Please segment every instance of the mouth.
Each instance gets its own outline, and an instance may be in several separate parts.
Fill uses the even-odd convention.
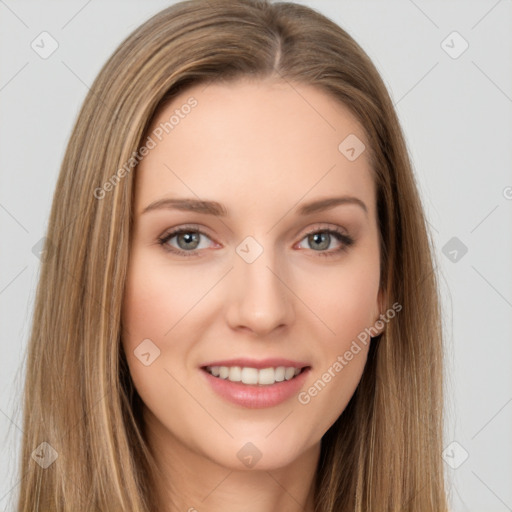
[[[311,367],[308,366],[270,366],[263,368],[257,368],[253,366],[208,365],[201,368],[204,371],[218,379],[230,381],[230,382],[252,386],[271,386],[278,383],[292,380]]]
[[[240,407],[257,409],[274,407],[291,399],[303,388],[312,368],[310,365],[286,359],[272,359],[258,360],[241,358],[221,361],[212,361],[199,367],[205,378],[205,382],[215,394],[227,401]]]

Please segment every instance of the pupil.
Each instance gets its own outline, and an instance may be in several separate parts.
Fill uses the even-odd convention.
[[[320,244],[320,247],[316,247],[319,249],[324,249],[328,248],[329,244],[329,235],[326,233],[316,233],[312,235],[310,235],[310,243],[312,240],[315,244],[318,243]],[[322,240],[323,237],[323,242]]]
[[[194,248],[198,245],[199,239],[198,233],[185,233],[178,236],[178,243],[181,247],[186,249],[190,249],[191,247],[190,245],[185,245],[185,247],[182,247],[180,240],[184,239],[186,244],[194,243],[194,241],[196,245],[191,248]]]

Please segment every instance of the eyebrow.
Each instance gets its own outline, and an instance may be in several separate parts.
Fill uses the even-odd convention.
[[[174,209],[183,211],[187,211],[224,217],[228,216],[228,211],[222,204],[215,201],[201,200],[190,198],[164,198],[151,203],[141,212],[141,215],[151,211],[162,209]],[[358,198],[350,196],[341,196],[339,197],[331,197],[317,200],[304,204],[296,210],[296,214],[303,216],[309,215],[323,211],[328,210],[340,205],[356,205],[361,207],[367,215],[368,211],[366,204]]]

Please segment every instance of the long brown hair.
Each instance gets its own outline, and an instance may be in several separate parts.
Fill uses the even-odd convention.
[[[442,330],[432,246],[402,132],[390,97],[374,65],[356,42],[334,22],[310,8],[296,4],[255,0],[188,0],[165,9],[138,28],[119,47],[104,66],[87,95],[69,141],[55,191],[47,234],[47,253],[41,267],[26,367],[23,434],[18,511],[159,511],[153,492],[155,464],[144,440],[139,398],[133,387],[120,341],[122,304],[131,233],[135,167],[118,172],[140,148],[149,125],[160,106],[191,85],[235,79],[242,76],[267,77],[315,86],[348,106],[366,131],[372,155],[381,242],[381,286],[390,304],[396,302],[404,307],[381,335],[373,340],[360,384],[344,412],[323,437],[317,474],[315,503],[317,512],[447,511],[442,462]]]

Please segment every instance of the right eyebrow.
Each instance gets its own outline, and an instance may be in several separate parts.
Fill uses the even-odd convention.
[[[215,201],[205,201],[188,198],[179,199],[177,198],[165,198],[153,202],[144,208],[141,214],[158,209],[175,209],[185,211],[190,211],[198,213],[215,215],[217,216],[226,217],[228,213],[225,207],[221,204]]]

